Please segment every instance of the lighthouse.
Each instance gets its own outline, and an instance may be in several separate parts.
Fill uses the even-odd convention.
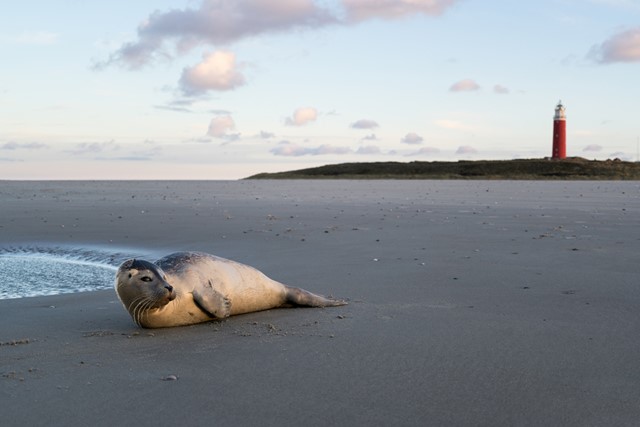
[[[552,159],[562,159],[566,158],[566,122],[565,109],[560,100],[555,109],[553,132]]]

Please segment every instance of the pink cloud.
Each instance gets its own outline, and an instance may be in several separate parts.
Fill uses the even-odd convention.
[[[603,42],[602,44],[592,47],[589,56],[598,62],[603,63],[628,62],[633,62],[640,61],[640,27],[618,33]]]
[[[301,146],[297,144],[294,144],[288,141],[281,141],[278,145],[270,150],[272,154],[279,156],[286,156],[293,157],[302,156],[307,154],[307,148]]]
[[[231,90],[246,83],[244,77],[237,69],[235,58],[235,54],[225,51],[218,51],[213,53],[203,56],[203,61],[192,68],[185,68],[180,79],[180,85],[185,95],[196,95],[204,93],[210,90],[222,91]]]
[[[311,107],[302,107],[304,108],[299,108],[294,111],[293,115],[285,120],[285,124],[288,126],[303,126],[309,123],[314,122],[317,118],[318,114],[316,109]]]
[[[480,89],[480,87],[474,80],[470,79],[465,79],[457,82],[452,85],[448,90],[452,92],[457,92],[476,91]]]
[[[229,141],[235,140],[239,138],[240,134],[233,134],[228,132],[235,129],[235,123],[230,115],[224,115],[215,117],[211,121],[208,130],[207,135],[216,138],[225,139]]]

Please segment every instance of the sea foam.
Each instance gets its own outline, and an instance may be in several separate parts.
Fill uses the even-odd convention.
[[[128,253],[118,252],[114,253],[106,250],[93,248],[89,249],[56,247],[16,247],[12,248],[0,248],[0,299],[6,299],[60,294],[107,289],[113,286],[114,275],[119,265],[125,260],[134,256]]]

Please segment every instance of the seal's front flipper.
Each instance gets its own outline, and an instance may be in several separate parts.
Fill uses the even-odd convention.
[[[193,291],[193,299],[196,305],[209,316],[213,318],[220,318],[218,319],[229,317],[231,312],[231,301],[224,295],[213,289],[210,281],[208,286],[200,290]]]

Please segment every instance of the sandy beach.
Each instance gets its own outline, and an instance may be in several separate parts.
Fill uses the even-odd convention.
[[[0,247],[61,246],[141,253],[152,260],[173,251],[200,250],[252,265],[276,280],[322,294],[348,299],[349,306],[321,309],[276,309],[188,327],[147,330],[136,327],[111,290],[0,301],[0,411],[3,425],[210,425],[347,426],[359,425],[446,426],[636,426],[640,417],[640,315],[640,182],[433,181],[300,181],[134,182],[0,182]]]

